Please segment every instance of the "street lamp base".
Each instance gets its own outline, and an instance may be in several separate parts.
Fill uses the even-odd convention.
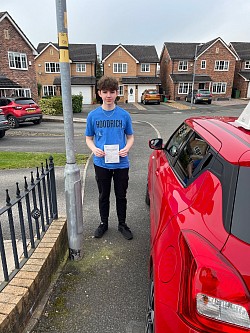
[[[82,250],[80,249],[76,250],[74,249],[70,249],[69,247],[69,259],[73,261],[78,261],[82,259]]]

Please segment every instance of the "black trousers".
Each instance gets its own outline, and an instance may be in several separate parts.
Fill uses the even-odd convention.
[[[108,169],[104,168],[94,165],[96,178],[97,183],[99,192],[99,209],[101,221],[108,224],[110,205],[110,201],[111,183],[113,178],[114,185],[114,189],[116,200],[116,210],[119,224],[121,223],[125,223],[126,219],[127,201],[126,197],[128,185],[129,175],[129,168],[119,169]]]

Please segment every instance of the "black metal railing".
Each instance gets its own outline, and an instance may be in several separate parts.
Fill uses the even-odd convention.
[[[41,168],[37,167],[35,177],[33,171],[31,171],[30,182],[24,176],[24,187],[23,191],[20,190],[19,183],[16,183],[16,196],[13,200],[10,197],[8,188],[6,191],[6,206],[0,209],[0,252],[2,264],[2,274],[0,282],[0,291],[11,280],[32,254],[42,238],[52,221],[58,218],[57,200],[55,174],[53,156],[46,161],[45,167],[41,162]]]

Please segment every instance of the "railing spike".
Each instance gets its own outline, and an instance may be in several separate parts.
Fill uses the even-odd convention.
[[[48,160],[46,158],[46,171],[48,171]]]
[[[36,167],[37,170],[36,175],[36,180],[39,180],[40,179],[39,174],[39,169],[40,168]]]
[[[11,202],[10,204],[11,199],[10,198],[8,189],[6,189],[6,206],[11,206]]]
[[[44,167],[42,162],[41,165],[41,175],[44,175]]]
[[[31,171],[31,185],[34,185],[34,180],[33,171]]]
[[[19,184],[20,183],[16,182],[16,198],[20,198],[21,197],[20,193]]]
[[[28,177],[24,176],[25,184],[24,182],[24,187],[25,191],[28,191],[28,185],[27,178]]]

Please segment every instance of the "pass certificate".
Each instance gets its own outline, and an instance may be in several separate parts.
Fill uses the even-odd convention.
[[[117,144],[113,144],[115,145],[104,145],[105,159],[105,163],[118,163],[120,162],[119,153],[119,145]]]

